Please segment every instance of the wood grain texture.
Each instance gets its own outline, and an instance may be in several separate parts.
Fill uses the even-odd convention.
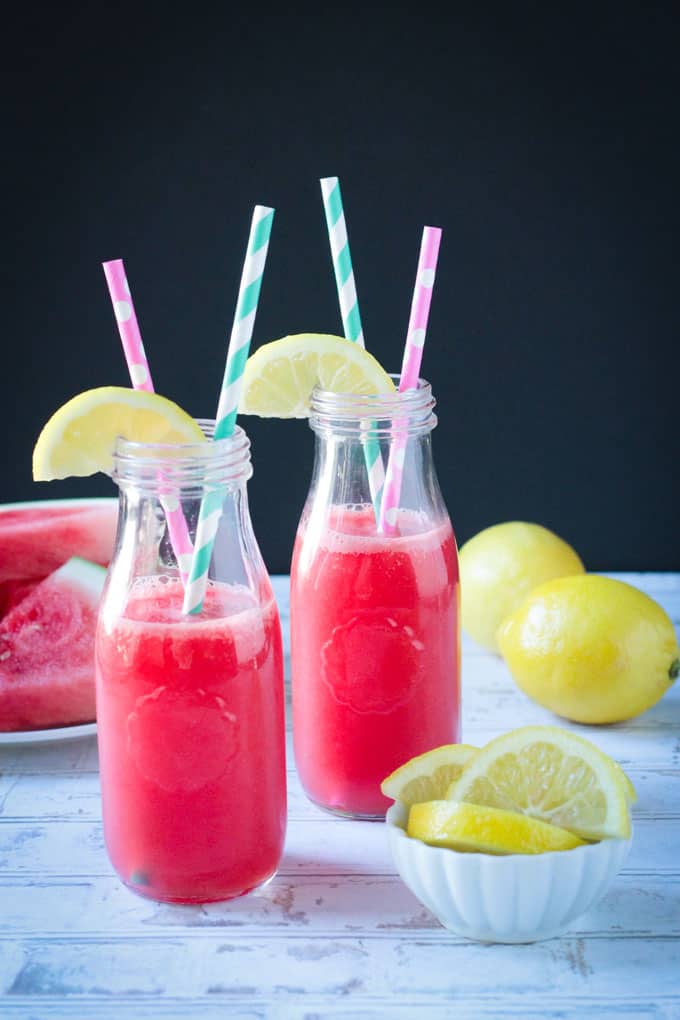
[[[679,1020],[680,1004],[680,689],[673,689],[655,708],[629,724],[597,728],[573,726],[625,765],[640,795],[634,814],[635,834],[630,856],[607,896],[562,938],[527,946],[487,946],[464,940],[443,929],[395,875],[382,825],[341,821],[316,809],[304,796],[296,776],[288,733],[289,824],[284,859],[275,880],[257,894],[227,903],[188,907],[159,904],[129,894],[112,873],[103,845],[95,739],[91,738],[58,745],[0,747],[0,1016],[5,1020],[133,1017],[137,1020],[234,1017],[256,1020],[343,1020],[477,1018],[624,1018],[628,1020]],[[478,744],[516,725],[557,721],[517,691],[503,663],[464,641],[464,740]],[[680,574],[617,575],[650,593],[680,624]],[[287,637],[287,578],[273,579]]]

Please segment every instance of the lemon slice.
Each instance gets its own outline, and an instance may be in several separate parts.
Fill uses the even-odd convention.
[[[477,752],[476,748],[463,744],[453,744],[438,747],[411,759],[388,776],[381,784],[381,791],[386,796],[400,801],[409,807],[414,804],[422,802],[443,799],[451,783],[458,779],[466,765]]]
[[[636,790],[632,782],[627,774],[616,761],[614,763],[619,773],[620,779],[623,785],[627,801],[630,805],[636,803],[638,799]]]
[[[430,845],[466,852],[478,852],[497,855],[512,854],[536,854],[544,852],[570,850],[585,843],[579,837],[564,829],[518,813],[468,803],[445,800],[437,800],[413,805],[409,813],[407,835]]]
[[[447,792],[447,799],[518,812],[566,829],[585,839],[627,838],[631,835],[628,802],[629,789],[617,764],[589,741],[569,731],[549,726],[531,726],[514,730],[491,741],[482,748]]]
[[[249,357],[245,367],[241,396],[239,402],[239,412],[264,417],[287,418],[303,418],[308,416],[311,396],[315,386],[335,392],[350,393],[362,395],[392,393],[395,385],[375,358],[359,345],[341,337],[324,334],[304,333],[290,336],[265,344]]]
[[[87,476],[97,472],[112,473],[114,442],[119,435],[135,442],[180,444],[202,442],[205,438],[197,423],[175,403],[157,394],[120,387],[102,387],[82,392],[60,407],[47,422],[40,433],[33,452],[33,478],[38,482],[73,476]]]

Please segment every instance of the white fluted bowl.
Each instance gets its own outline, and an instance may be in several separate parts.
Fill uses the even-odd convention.
[[[564,851],[530,855],[496,856],[478,853],[465,853],[428,845],[405,834],[409,810],[400,802],[396,802],[386,814],[386,824],[391,852],[399,875],[414,894],[447,928],[465,937],[484,942],[525,943],[548,939],[564,933],[576,919],[592,907],[606,892],[627,856],[632,840],[610,839]]]

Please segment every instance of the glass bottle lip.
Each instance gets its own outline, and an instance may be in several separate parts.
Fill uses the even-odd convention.
[[[396,389],[391,393],[374,394],[339,393],[315,387],[310,403],[310,427],[315,431],[331,430],[335,432],[365,434],[368,422],[371,432],[379,436],[390,434],[395,423],[409,434],[417,434],[431,431],[438,423],[433,410],[436,404],[429,381],[419,378],[417,388],[402,391],[398,390],[399,374],[389,373]]]
[[[195,419],[208,441],[182,444],[146,443],[134,442],[121,437],[117,438],[114,449],[112,478],[118,484],[128,484],[157,490],[161,476],[164,492],[169,488],[200,489],[216,486],[232,487],[244,484],[253,474],[250,452],[250,441],[242,427],[236,426],[231,437],[213,440],[215,425],[214,419]]]

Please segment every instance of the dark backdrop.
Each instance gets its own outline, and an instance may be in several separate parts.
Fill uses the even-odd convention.
[[[436,14],[423,4],[406,11],[347,7],[267,15],[205,5],[130,7],[76,3],[24,9],[5,30],[4,199],[4,360],[0,406],[3,443],[2,500],[114,492],[106,477],[37,486],[30,479],[30,454],[39,426],[60,403],[84,387],[128,382],[100,262],[124,257],[157,389],[199,416],[214,412],[252,207],[259,202],[277,209],[253,344],[298,331],[341,331],[317,178],[340,176],[368,348],[391,370],[400,362],[422,225],[441,225],[444,235],[423,368],[440,401],[435,451],[442,486],[460,542],[491,523],[516,517],[544,523],[572,542],[591,569],[680,568],[677,533],[678,239],[678,25],[674,5],[556,6],[539,4],[471,5]],[[311,468],[312,438],[305,423],[248,421],[256,472],[250,488],[254,525],[271,571],[285,571]]]

